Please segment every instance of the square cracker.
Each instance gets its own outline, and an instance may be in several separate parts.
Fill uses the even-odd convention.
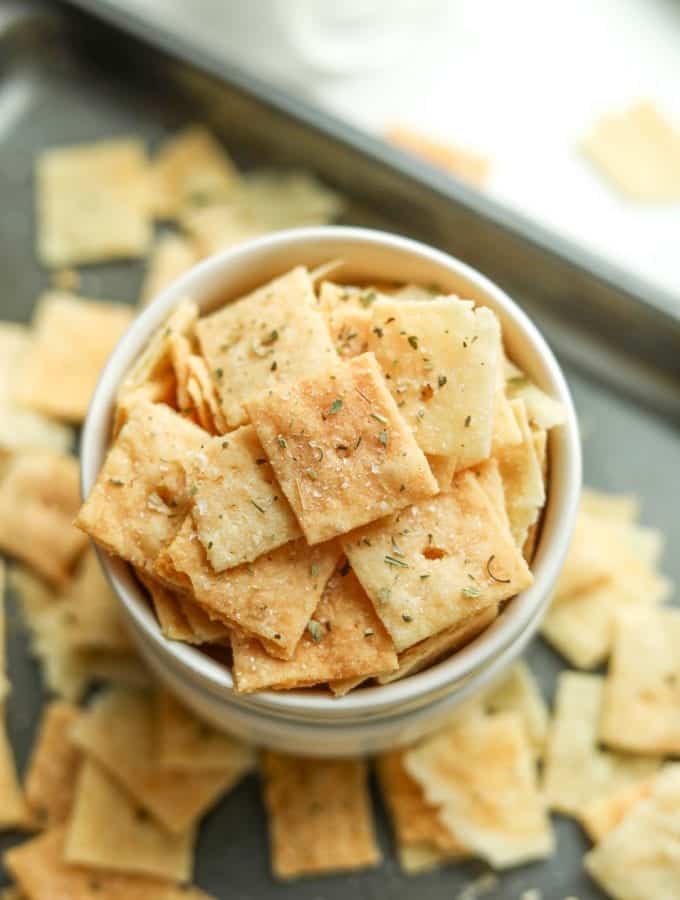
[[[582,825],[593,843],[598,843],[624,819],[637,803],[650,797],[654,788],[657,776],[653,775],[615,788],[603,795],[595,798],[586,805],[581,812],[580,819]]]
[[[582,141],[581,149],[607,179],[625,195],[632,199],[645,202],[664,202],[680,200],[680,132],[648,101],[639,101],[623,111],[604,115],[596,122],[591,131]]]
[[[426,453],[458,456],[460,468],[469,466],[489,456],[492,442],[496,385],[501,351],[499,323],[494,313],[486,308],[474,308],[470,302],[451,297],[420,301],[381,301],[372,306],[373,327],[369,335],[369,349],[373,351],[385,374],[388,386],[404,417],[413,430],[419,445]]]
[[[244,426],[226,436],[207,439],[201,451],[187,455],[184,465],[191,485],[193,519],[196,532],[212,568],[217,573],[248,562],[301,536],[299,525],[278,483],[252,426]]]
[[[144,402],[134,407],[109,452],[92,491],[78,514],[75,524],[106,549],[151,574],[153,562],[163,548],[178,532],[189,504],[188,486],[182,462],[191,451],[198,451],[207,439],[206,433],[166,406]]]
[[[500,683],[484,696],[484,706],[490,712],[515,712],[521,719],[535,755],[541,757],[544,748],[548,729],[548,710],[537,681],[530,668],[524,661],[517,662]]]
[[[549,430],[565,423],[566,415],[563,405],[541,389],[519,370],[513,367],[513,371],[505,383],[507,395],[511,401],[521,399],[525,406],[528,420],[532,427]]]
[[[26,799],[33,817],[40,826],[53,827],[66,821],[70,815],[81,759],[81,753],[70,740],[70,729],[80,714],[78,707],[64,701],[52,701],[43,709],[37,737],[32,749],[25,778]]]
[[[87,542],[85,537],[71,525],[79,506],[78,462],[73,456],[45,451],[34,451],[11,459],[0,483],[0,549],[21,559],[52,585],[63,586],[69,578],[76,562]]]
[[[289,879],[302,876],[359,869],[378,865],[381,857],[375,838],[367,780],[367,764],[361,760],[321,760],[294,758],[267,751],[263,759],[264,797],[269,823],[272,868],[276,878]]]
[[[139,304],[144,306],[151,302],[166,288],[192,267],[200,260],[196,249],[190,241],[178,234],[166,233],[157,238],[153,246],[148,262],[140,294]]]
[[[371,304],[380,296],[373,288],[355,288],[324,281],[320,287],[318,306],[324,317],[339,356],[348,358],[367,352],[370,331],[372,326]]]
[[[113,688],[99,694],[72,729],[72,737],[75,743],[126,789],[136,802],[150,813],[162,825],[174,834],[184,833],[198,822],[205,812],[217,802],[240,778],[242,773],[229,770],[212,772],[173,771],[161,768],[156,760],[155,733],[155,699],[146,692]]]
[[[164,553],[178,573],[189,578],[197,603],[214,619],[245,632],[261,641],[270,653],[285,659],[291,657],[320,598],[326,583],[340,555],[339,546],[333,542],[310,548],[302,538],[261,556],[253,562],[216,574],[211,570],[189,516],[177,537]]]
[[[211,434],[223,434],[228,428],[224,414],[221,407],[215,384],[209,373],[204,358],[191,352],[186,359],[186,381],[187,403],[189,410],[198,424]]]
[[[18,778],[12,749],[6,729],[4,705],[0,704],[0,831],[9,830],[26,827],[30,821],[30,814]]]
[[[266,453],[309,542],[317,543],[372,521],[436,493],[438,488],[426,460],[387,389],[380,369],[372,354],[365,354],[342,363],[311,379],[270,389],[249,402],[248,410]]]
[[[140,570],[136,570],[136,574],[149,594],[162,634],[170,640],[180,640],[192,644],[210,643],[228,638],[229,631],[226,626],[214,621],[186,595],[170,588]]]
[[[636,804],[619,825],[605,837],[603,841],[584,857],[585,869],[609,895],[617,900],[645,900],[653,898],[676,900],[680,883],[680,841],[678,825],[680,802],[680,765],[674,764],[666,766],[657,779],[650,797]]]
[[[65,826],[52,829],[37,837],[12,848],[4,854],[4,861],[7,869],[19,886],[24,896],[32,898],[62,898],[70,900],[175,900],[174,888],[165,880],[152,879],[144,876],[104,871],[69,864],[64,859]]]
[[[602,714],[600,719],[599,736],[603,742],[620,750],[636,753],[675,755],[680,754],[680,609],[668,608],[633,609],[617,618],[611,661],[604,689]]]
[[[77,789],[65,839],[64,854],[66,862],[112,871],[148,875],[175,881],[187,881],[192,876],[195,833],[191,830],[178,834],[172,834],[152,819],[144,809],[140,809],[126,792],[90,758],[84,762],[78,780]]]
[[[291,659],[286,661],[272,658],[254,641],[234,631],[232,638],[232,646],[234,674],[238,691],[249,692],[266,688],[287,689],[352,678],[373,676],[397,667],[397,659],[392,642],[374,611],[370,602],[353,573],[349,571],[345,575],[338,571],[332,575],[310,622]]]
[[[602,708],[603,680],[601,676],[572,672],[563,672],[559,677],[554,716],[547,742],[543,778],[545,795],[550,808],[567,815],[579,817],[588,804],[618,788],[633,783],[653,773],[659,766],[658,760],[632,757],[599,750],[597,731]]]
[[[243,776],[255,766],[255,754],[253,748],[234,738],[218,731],[197,717],[166,691],[162,691],[158,698],[158,757],[160,767],[176,771],[232,771]]]
[[[513,596],[533,583],[531,572],[473,473],[465,471],[456,477],[452,491],[414,505],[399,513],[355,531],[343,539],[343,547],[359,580],[369,595],[379,615],[400,651],[464,621],[470,616]]]
[[[487,860],[496,868],[503,868],[550,856],[555,848],[549,817],[536,783],[535,765],[529,741],[519,717],[511,712],[488,716],[473,711],[445,731],[407,752],[404,757],[406,771],[420,784],[427,802],[439,806],[441,821],[475,854]]]
[[[221,372],[216,386],[229,427],[247,423],[245,401],[266,388],[312,376],[336,362],[337,358],[327,326],[317,309],[313,287],[308,271],[303,267],[297,267],[251,293],[226,305],[214,313],[199,320],[196,330],[204,357],[212,374]]]
[[[457,467],[457,458],[448,456],[427,455],[427,460],[432,473],[436,480],[440,492],[444,492],[451,489],[454,475]]]
[[[50,267],[78,265],[108,260],[144,256],[151,238],[151,224],[149,210],[147,158],[144,145],[140,140],[118,139],[47,150],[39,156],[36,167],[38,234],[38,254],[42,263]]]

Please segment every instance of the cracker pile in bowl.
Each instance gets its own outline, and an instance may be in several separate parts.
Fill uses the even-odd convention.
[[[192,300],[182,301],[152,339],[119,388],[112,447],[75,524],[104,548],[132,565],[149,595],[165,637],[207,646],[232,666],[236,690],[243,692],[325,685],[340,695],[372,678],[384,683],[420,670],[469,641],[491,623],[510,599],[533,583],[529,565],[546,496],[547,431],[562,422],[563,409],[506,360],[497,315],[473,302],[411,285],[390,288],[356,287],[327,281],[331,264],[314,273],[300,266],[202,318]]]

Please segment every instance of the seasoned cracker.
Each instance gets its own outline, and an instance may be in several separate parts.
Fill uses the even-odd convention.
[[[657,779],[651,796],[637,804],[614,830],[608,834],[600,844],[584,857],[585,869],[614,900],[647,900],[652,898],[676,900],[680,883],[680,834],[678,826],[680,803],[680,765],[673,764],[665,767]]]
[[[100,262],[108,260],[144,256],[151,238],[151,227],[148,190],[148,173],[145,147],[141,141],[133,139],[116,139],[47,150],[39,156],[36,167],[38,234],[38,254],[42,263],[50,268]]]
[[[4,560],[0,559],[0,706],[10,690],[10,685],[6,675],[6,652],[5,643],[6,639],[5,610],[5,600],[6,572]]]
[[[561,403],[553,398],[535,384],[520,370],[515,368],[506,382],[507,393],[510,400],[521,399],[525,406],[528,420],[531,425],[538,428],[549,430],[565,423],[566,419],[565,410]]]
[[[198,537],[214,572],[219,573],[242,563],[253,562],[258,557],[300,537],[300,527],[277,481],[253,426],[244,426],[226,436],[207,439],[200,451],[188,455],[184,466],[191,486],[193,520]]]
[[[97,763],[87,758],[80,773],[72,811],[67,829],[64,847],[64,859],[68,863],[131,874],[142,874],[175,881],[187,881],[192,875],[195,834],[193,830],[173,835],[152,819],[146,810],[137,806],[131,797]]]
[[[611,661],[604,689],[603,704],[599,727],[599,738],[605,743],[620,750],[635,753],[674,755],[680,753],[680,609],[652,608],[630,610],[617,618]]]
[[[494,413],[491,452],[496,454],[507,446],[513,446],[522,443],[522,433],[505,391],[505,384],[502,380],[501,385],[497,384],[494,401]],[[499,366],[498,372],[502,375],[502,370]]]
[[[402,512],[353,532],[342,540],[343,547],[359,579],[400,651],[462,622],[470,616],[513,596],[533,583],[531,573],[474,474],[466,471],[456,477],[453,491],[412,506]]]
[[[108,454],[94,486],[76,518],[76,525],[108,550],[144,570],[152,573],[153,562],[163,547],[171,541],[181,526],[190,498],[182,461],[190,452],[199,450],[208,438],[204,432],[166,406],[159,404],[141,403],[132,408],[129,417]]]
[[[43,709],[37,737],[32,749],[25,778],[25,789],[26,799],[33,818],[41,827],[54,827],[66,821],[70,815],[81,761],[81,753],[70,740],[70,730],[80,714],[77,707],[65,701],[52,701]]]
[[[494,457],[486,460],[471,470],[487,496],[499,520],[510,530],[510,524],[505,501],[505,491],[498,463]]]
[[[554,850],[554,841],[548,814],[537,786],[532,750],[520,718],[511,712],[488,716],[473,712],[439,735],[408,751],[404,757],[406,771],[421,785],[426,801],[440,807],[440,819],[471,851],[487,860],[496,868],[503,868],[550,856]]]
[[[325,760],[299,759],[268,752],[263,759],[264,796],[269,822],[272,868],[276,878],[286,879],[317,874],[354,870],[378,865],[381,859],[374,832],[370,800],[368,795],[366,762],[359,760]]]
[[[135,569],[135,573],[149,595],[162,635],[170,640],[180,640],[189,643],[198,643],[185,615],[180,602],[180,594],[166,586],[140,569]]]
[[[12,749],[6,729],[4,705],[0,704],[0,832],[20,828],[25,828],[30,821],[30,815],[18,778]]]
[[[188,518],[177,537],[167,549],[166,554],[175,569],[189,577],[196,601],[212,618],[241,630],[263,642],[269,652],[284,659],[291,657],[320,598],[326,583],[340,555],[340,548],[333,542],[310,548],[302,538],[261,556],[253,562],[216,574],[211,569],[194,529],[192,519]]]
[[[522,442],[517,445],[506,446],[498,452],[497,458],[505,495],[505,503],[512,533],[518,546],[523,548],[530,527],[536,522],[545,501],[545,490],[541,468],[523,402],[515,399],[511,405],[522,435]]]
[[[606,794],[595,798],[586,805],[581,812],[580,821],[593,843],[600,843],[608,833],[618,826],[628,814],[641,800],[649,798],[652,794],[658,776],[654,775],[631,783],[616,787]]]
[[[204,259],[222,251],[266,234],[268,230],[264,223],[258,223],[244,217],[236,205],[220,203],[206,206],[192,206],[185,210],[181,218],[182,229],[188,234],[200,258]]]
[[[371,304],[380,296],[373,288],[360,289],[324,281],[319,292],[318,306],[324,317],[339,357],[351,357],[359,355],[367,351],[370,331],[372,326]]]
[[[11,459],[0,483],[0,549],[21,559],[51,584],[59,586],[66,583],[87,542],[85,537],[71,526],[79,506],[79,463],[73,456],[45,451],[34,451]]]
[[[140,294],[140,305],[145,306],[157,297],[166,288],[192,267],[199,261],[199,256],[193,244],[179,234],[167,233],[157,238],[152,248]]]
[[[457,457],[448,456],[427,455],[427,460],[432,473],[436,480],[440,492],[445,492],[452,488],[453,477],[455,473],[457,465]]]
[[[237,689],[242,692],[249,692],[266,688],[283,689],[302,687],[326,682],[359,677],[365,678],[396,669],[397,659],[392,642],[374,611],[370,601],[352,572],[343,568],[331,577],[291,660],[281,660],[270,657],[257,641],[245,637],[236,630],[232,635],[233,668]]]
[[[438,488],[424,455],[416,443],[387,388],[373,354],[365,354],[340,364],[313,379],[269,389],[248,403],[248,410],[263,447],[309,542],[318,543],[374,520],[437,493]]]
[[[487,710],[493,713],[504,712],[515,712],[521,720],[526,732],[533,751],[536,756],[542,756],[548,731],[548,709],[536,679],[530,668],[523,660],[514,665],[506,677],[484,697],[484,704]]]
[[[369,336],[369,345],[385,374],[388,386],[402,414],[412,429],[419,445],[427,454],[456,455],[461,468],[471,465],[489,456],[491,450],[497,371],[500,364],[500,327],[495,314],[486,308],[473,308],[471,303],[454,298],[440,298],[427,301],[379,301],[372,306],[373,326]]]
[[[209,373],[204,359],[196,354],[190,354],[186,361],[187,369],[186,373],[187,379],[186,389],[188,396],[188,403],[198,424],[211,434],[222,434],[229,430],[223,413],[215,384]]]
[[[315,375],[338,360],[325,322],[316,308],[316,300],[308,271],[303,267],[298,267],[198,321],[196,330],[204,357],[214,377],[227,423],[232,427],[247,423],[245,403],[261,390]]]
[[[635,758],[602,751],[597,746],[598,723],[602,710],[603,680],[601,676],[572,672],[562,672],[559,677],[554,716],[546,747],[544,773],[544,791],[550,808],[570,816],[579,817],[588,804],[618,788],[635,782],[653,773],[658,767],[658,760],[647,758]]]
[[[177,771],[232,772],[239,778],[251,771],[255,764],[255,756],[253,748],[234,738],[216,730],[203,720],[197,717],[166,691],[162,691],[158,698],[158,760],[161,768]]]

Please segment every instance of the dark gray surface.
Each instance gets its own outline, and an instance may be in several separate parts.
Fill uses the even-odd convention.
[[[206,119],[229,137],[241,161],[308,163],[319,137],[282,119],[274,140],[248,121],[241,130],[226,129],[225,115],[239,120],[238,101],[230,94],[218,111],[219,87],[182,67],[163,69],[167,78],[153,83],[151,74],[166,64],[145,55],[143,77],[136,57],[110,69],[111,58],[125,50],[113,33],[98,34],[78,28],[78,52],[58,25],[39,15],[20,18],[0,36],[0,257],[3,276],[0,319],[28,320],[38,292],[49,283],[33,255],[32,166],[35,153],[45,146],[124,134],[141,134],[153,142],[189,120]],[[594,283],[572,271],[561,285],[541,268],[541,255],[532,250],[534,291],[512,278],[501,278],[504,266],[486,268],[534,312],[565,361],[583,428],[586,483],[605,489],[637,492],[643,500],[643,523],[663,529],[672,548],[679,538],[678,489],[680,382],[672,377],[680,362],[680,342],[671,317],[665,320],[621,294],[619,307],[614,301],[617,292],[610,286],[610,301],[600,306],[604,288],[587,290]],[[278,885],[269,876],[265,822],[256,778],[249,778],[207,818],[201,833],[196,880],[219,898],[344,898],[405,898],[417,893],[424,900],[453,900],[464,884],[485,868],[478,864],[458,866],[408,880],[399,873],[379,799],[375,803],[385,863],[375,872]],[[354,170],[354,179],[340,178],[361,202],[354,205],[347,221],[379,224],[416,235],[468,258],[473,236],[441,231],[443,210],[423,188],[416,223],[408,206],[393,201],[398,188],[405,197],[409,178],[389,173],[395,192],[379,195],[366,180],[372,171],[366,160]],[[581,856],[588,845],[575,823],[555,819],[559,848],[553,860],[504,874],[489,899],[518,898],[525,889],[540,888],[544,900],[560,900],[570,895],[589,900],[602,896],[581,871]],[[15,687],[8,703],[9,727],[21,769],[24,765],[39,713],[41,694],[37,668],[30,660],[11,596],[8,627],[10,672]],[[85,295],[134,302],[141,277],[141,266],[133,263],[91,267],[84,271],[81,290]],[[539,639],[528,652],[532,666],[539,673],[546,697],[551,698],[561,662]],[[680,558],[667,549],[663,569],[680,581]],[[611,350],[624,330],[633,356]],[[17,98],[26,102],[19,117],[10,122],[6,114],[19,106]],[[346,149],[336,154],[340,166],[346,168],[352,155]],[[519,267],[522,243],[504,269]],[[0,850],[17,840],[12,835],[0,837]],[[578,324],[593,311],[585,336]],[[10,6],[0,3],[0,30]],[[428,215],[423,210],[429,196],[434,201]],[[609,309],[606,328],[601,328],[605,309]],[[385,170],[374,170],[384,185]],[[570,313],[579,306],[578,323]],[[263,108],[262,119],[275,114]],[[658,342],[658,355],[648,353]]]

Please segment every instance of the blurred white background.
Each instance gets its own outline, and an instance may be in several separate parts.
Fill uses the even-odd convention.
[[[625,200],[579,155],[577,143],[600,114],[619,109],[640,98],[649,98],[680,127],[680,2],[676,0],[571,0],[562,3],[524,0],[288,0],[116,0],[167,27],[180,29],[186,36],[367,130],[380,133],[393,124],[407,125],[428,136],[480,153],[491,161],[487,192],[674,293],[680,302],[680,204],[649,206]]]

